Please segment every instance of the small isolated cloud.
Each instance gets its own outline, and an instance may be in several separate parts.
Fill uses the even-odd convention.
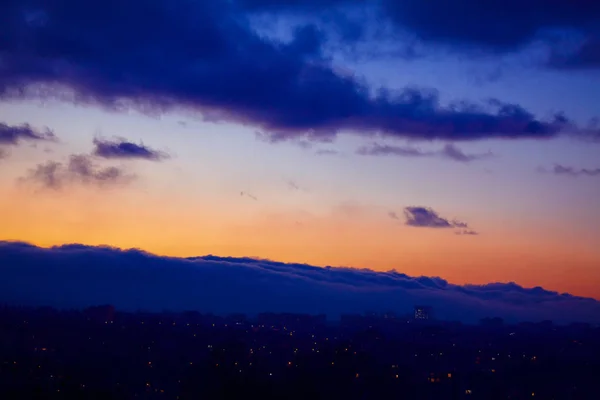
[[[243,191],[241,191],[239,195],[244,197],[244,196],[256,201],[257,199],[258,201],[257,197],[247,192]]]
[[[479,235],[479,233],[475,231],[465,229],[467,230],[458,231],[454,232],[458,235]]]
[[[286,184],[289,189],[293,191],[302,192],[309,192],[309,191],[306,187],[302,186],[292,179],[288,179],[290,180],[286,180]]]
[[[355,152],[360,155],[371,156],[388,156],[411,157],[440,157],[452,160],[454,161],[466,163],[491,157],[492,153],[491,152],[479,154],[468,154],[453,144],[446,144],[442,150],[434,151],[425,151],[419,148],[410,146],[386,145],[382,145],[374,142],[371,146],[361,146]]]
[[[23,141],[52,141],[56,140],[55,134],[50,130],[46,128],[44,131],[37,130],[33,128],[28,124],[16,125],[9,125],[5,123],[0,123],[0,145],[17,145]]]
[[[100,167],[94,163],[89,155],[71,155],[69,159],[66,163],[51,161],[38,165],[32,169],[23,177],[19,179],[19,183],[29,183],[49,189],[55,190],[59,190],[68,184],[78,184],[98,186],[104,187],[105,186],[128,183],[133,180],[136,176],[128,174],[122,169],[114,166],[106,167]]]
[[[305,190],[301,188],[294,180],[291,179],[286,181],[287,186],[292,190],[297,191],[301,191]]]
[[[287,180],[289,181],[286,181],[287,185],[290,189],[298,191],[302,189],[297,185],[295,181],[291,180]]]
[[[142,144],[135,144],[124,139],[108,140],[96,138],[93,140],[94,146],[93,155],[108,159],[141,159],[153,161],[160,161],[169,158],[168,154],[157,150],[155,150]]]
[[[340,154],[337,150],[327,149],[320,149],[315,152],[316,155],[338,155]]]
[[[391,219],[400,220],[400,218],[397,214],[396,212],[392,211],[391,211],[387,213],[389,214],[388,215]]]
[[[552,320],[557,323],[583,322],[600,323],[600,301],[549,291],[542,288],[524,288],[514,283],[491,283],[483,285],[454,285],[438,277],[413,277],[395,271],[379,272],[363,269],[329,267],[323,268],[302,264],[288,264],[262,259],[207,256],[185,258],[161,257],[138,250],[123,250],[107,247],[95,247],[73,244],[50,248],[42,248],[23,243],[0,242],[0,303],[49,306],[71,308],[110,303],[123,310],[175,311],[194,310],[224,314],[235,312],[254,314],[262,312],[291,312],[323,314],[336,318],[345,313],[362,313],[368,310],[379,312],[393,311],[400,313],[410,312],[415,304],[429,304],[440,318],[475,322],[484,317],[502,317],[508,322]]]
[[[462,230],[458,232],[463,233],[468,231],[471,232],[467,223],[456,220],[449,220],[438,215],[438,213],[431,208],[418,206],[412,206],[404,208],[404,213],[406,221],[405,224],[414,227],[439,228],[458,228]]]
[[[446,219],[439,216],[437,212],[430,208],[424,207],[411,206],[409,207],[405,207],[404,212],[406,220],[406,225],[416,227],[443,228],[451,228],[455,226],[452,223]]]
[[[547,173],[549,172],[558,175],[564,175],[573,177],[584,176],[600,176],[600,168],[590,169],[582,168],[578,168],[556,164],[553,169],[549,171],[542,167],[538,168],[538,171],[542,173]]]

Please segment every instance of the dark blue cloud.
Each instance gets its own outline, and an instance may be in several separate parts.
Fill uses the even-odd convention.
[[[596,69],[600,68],[600,36],[593,36],[588,38],[578,47],[573,51],[562,54],[553,53],[548,62],[549,66],[557,69],[570,70],[578,69],[583,70]]]
[[[600,24],[600,3],[592,0],[490,0],[486,1],[470,0],[457,0],[453,1],[439,0],[426,1],[412,0],[382,0],[388,16],[399,26],[412,32],[423,40],[456,46],[474,46],[500,52],[513,51],[527,44],[546,31],[560,29],[566,29],[587,32]]]
[[[106,167],[102,167],[95,164],[89,155],[82,154],[80,155],[71,155],[66,163],[54,161],[49,161],[39,164],[34,168],[29,170],[24,177],[19,178],[18,182],[22,184],[30,184],[47,189],[59,190],[70,184],[79,184],[89,186],[98,186],[102,187],[119,184],[125,184],[130,182],[136,177],[124,171],[122,168],[113,166]]]
[[[168,155],[163,152],[155,150],[142,144],[135,144],[124,139],[110,140],[95,138],[93,142],[94,144],[94,149],[92,154],[99,157],[110,159],[142,159],[154,161],[159,161],[168,158]]]
[[[348,268],[321,268],[308,265],[283,263],[249,258],[224,258],[213,256],[182,258],[160,257],[140,251],[78,245],[70,245],[46,249],[22,243],[0,242],[0,301],[23,304],[74,307],[111,303],[119,308],[155,310],[171,309],[175,311],[195,309],[204,312],[226,313],[235,312],[256,313],[266,311],[324,313],[336,318],[340,313],[363,312],[367,310],[409,312],[415,304],[431,304],[440,317],[474,322],[485,316],[500,316],[509,321],[553,319],[557,322],[586,321],[596,323],[600,318],[600,305],[597,301],[548,291],[541,288],[526,289],[514,284],[496,284],[457,286],[436,277],[412,277],[396,272],[378,272]]]
[[[53,132],[46,128],[44,131],[36,130],[28,124],[16,125],[10,125],[0,122],[0,146],[5,145],[16,145],[23,141],[55,141],[56,137]]]
[[[571,127],[560,115],[544,122],[517,105],[497,102],[483,105],[440,106],[437,92],[409,89],[395,91],[372,88],[356,77],[338,73],[320,53],[324,33],[310,24],[296,29],[291,40],[285,43],[266,38],[253,30],[246,12],[234,1],[133,0],[124,2],[113,0],[6,0],[0,3],[0,98],[50,97],[119,110],[133,107],[148,113],[164,112],[173,108],[190,108],[201,112],[206,120],[224,120],[256,126],[279,140],[307,136],[314,140],[332,139],[340,129],[368,135],[377,132],[388,136],[421,139],[471,140],[490,138],[552,138]],[[469,11],[465,6],[444,15],[444,22]],[[419,16],[417,3],[407,2],[412,13]],[[477,9],[477,3],[466,2]]]
[[[335,26],[340,24],[341,18],[332,18],[332,10],[340,11],[360,8],[375,11],[379,21],[391,23],[397,32],[408,33],[426,43],[446,46],[455,50],[485,50],[497,53],[514,52],[536,40],[546,41],[550,46],[555,44],[554,32],[561,31],[596,38],[600,25],[600,4],[593,0],[489,0],[484,2],[476,0],[456,0],[452,1],[440,0],[423,1],[417,0],[367,0],[363,1],[341,0],[320,1],[314,0],[282,1],[268,0],[240,0],[248,10],[276,14],[295,13],[319,17]],[[597,45],[591,58],[586,46],[582,52],[564,65],[573,68],[599,67]],[[361,29],[355,27],[356,35],[347,37],[356,40],[364,40],[367,29],[363,25]]]

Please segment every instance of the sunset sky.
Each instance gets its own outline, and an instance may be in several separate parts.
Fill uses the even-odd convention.
[[[46,246],[75,243],[142,249],[165,256],[243,256],[324,266],[346,266],[385,271],[392,269],[413,276],[439,276],[455,284],[509,282],[600,299],[600,126],[593,123],[600,114],[600,6],[595,2],[555,0],[555,11],[548,11],[541,0],[503,1],[505,9],[483,8],[475,0],[461,1],[461,7],[446,10],[445,1],[288,1],[253,0],[215,1],[132,1],[10,0],[0,5],[0,239]],[[447,14],[448,21],[432,15]]]

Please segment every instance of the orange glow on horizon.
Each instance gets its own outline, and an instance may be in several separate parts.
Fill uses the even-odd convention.
[[[438,276],[457,284],[513,281],[526,287],[541,286],[547,289],[600,299],[600,252],[583,243],[546,232],[524,231],[517,237],[510,226],[499,231],[481,229],[482,235],[471,237],[454,235],[452,230],[405,227],[376,208],[343,205],[326,214],[320,215],[303,212],[275,212],[264,209],[247,212],[244,206],[233,206],[224,202],[218,204],[190,199],[168,200],[166,196],[151,196],[123,191],[100,195],[89,191],[35,197],[17,190],[0,190],[0,205],[1,213],[0,237],[6,240],[19,240],[46,247],[74,242],[90,245],[110,245],[122,248],[138,248],[164,256],[194,256],[212,254],[220,256],[253,257],[323,266],[346,266],[384,271],[393,269],[411,276]]]

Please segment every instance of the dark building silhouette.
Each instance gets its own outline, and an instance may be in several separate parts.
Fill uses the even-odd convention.
[[[432,319],[432,308],[429,306],[415,306],[414,309],[414,319],[419,320],[428,320]]]

